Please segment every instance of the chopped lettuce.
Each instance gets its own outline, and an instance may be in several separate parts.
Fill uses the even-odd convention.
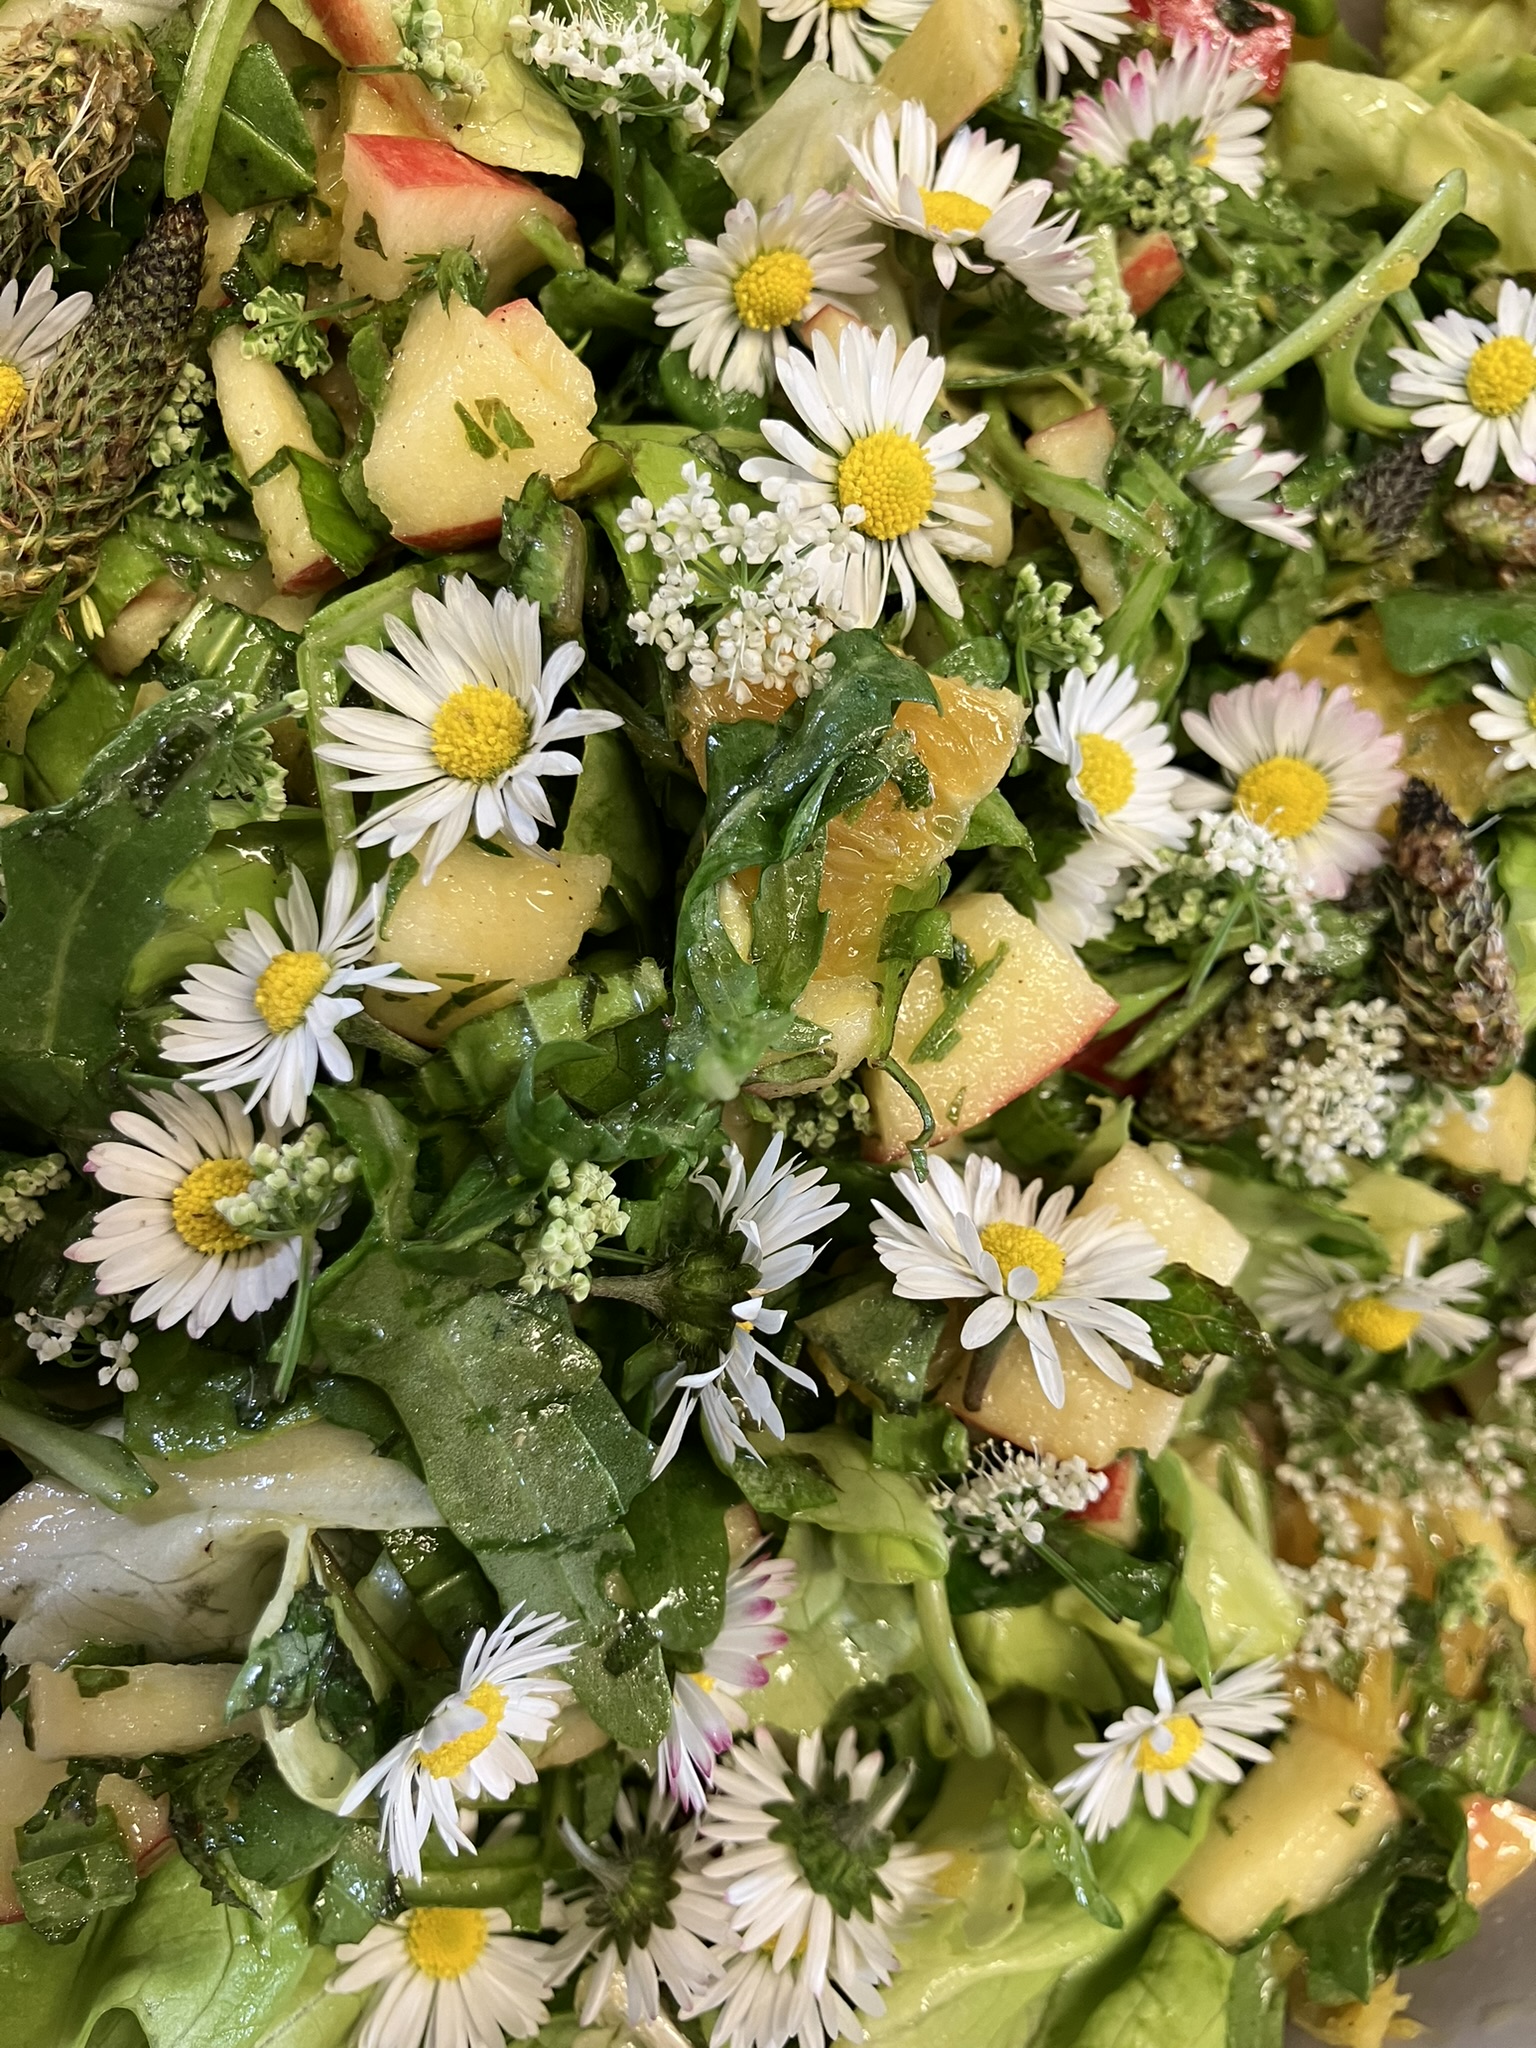
[[[1175,1914],[1158,1927],[1142,1960],[1128,1980],[1107,1996],[1078,2036],[1073,2048],[1166,2048],[1175,2041],[1183,2048],[1227,2048],[1227,2010],[1234,1960],[1224,1949]]]

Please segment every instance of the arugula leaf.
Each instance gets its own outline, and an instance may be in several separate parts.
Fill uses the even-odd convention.
[[[1247,1362],[1264,1362],[1273,1358],[1273,1347],[1248,1305],[1235,1293],[1180,1263],[1163,1268],[1159,1277],[1168,1289],[1168,1299],[1137,1304],[1162,1358],[1161,1366],[1141,1365],[1142,1375],[1168,1392],[1187,1395],[1199,1385],[1211,1360],[1220,1355]]]
[[[1427,1822],[1415,1822],[1391,1837],[1361,1874],[1325,1907],[1295,1919],[1287,1930],[1305,1954],[1309,1998],[1326,2005],[1369,2000],[1377,1982],[1394,1970],[1447,1953],[1472,1937],[1479,1919],[1462,1894],[1466,1878],[1455,1882],[1453,1852]],[[1461,1826],[1460,1854],[1465,1855],[1465,1822]]]
[[[320,1736],[344,1749],[361,1766],[371,1762],[378,1751],[378,1716],[369,1686],[340,1633],[330,1597],[317,1585],[296,1588],[277,1631],[253,1645],[229,1692],[226,1711],[229,1719],[257,1707],[267,1708],[279,1728],[292,1727],[313,1707]]]
[[[1519,591],[1444,591],[1417,589],[1397,592],[1377,600],[1374,607],[1382,628],[1384,652],[1394,668],[1406,675],[1427,674],[1465,660],[1484,657],[1488,646],[1507,641],[1536,654],[1536,601]]]
[[[122,1020],[123,990],[139,948],[158,930],[165,891],[207,845],[212,835],[209,801],[227,766],[239,709],[225,682],[189,684],[148,709],[101,751],[78,794],[56,808],[26,816],[0,830],[0,867],[8,909],[0,930],[0,1100],[15,1113],[78,1146],[100,1134],[116,1092],[111,1069],[128,1051]]]
[[[845,1380],[875,1395],[891,1409],[915,1410],[925,1397],[929,1369],[943,1328],[946,1312],[942,1304],[901,1299],[884,1280],[871,1283],[798,1320],[821,1369],[831,1368]]]
[[[53,1791],[41,1811],[14,1829],[18,1859],[14,1872],[16,1890],[28,1923],[47,1941],[71,1942],[96,1915],[132,1900],[138,1887],[135,1867],[112,1809],[96,1803],[101,1766],[84,1766]]]
[[[664,1647],[675,1652],[697,1652],[714,1640],[723,1619],[725,1579],[730,1558],[723,1515],[739,1501],[738,1491],[697,1444],[687,1443],[656,1481],[645,1487],[632,1502],[625,1524],[635,1548],[625,1567],[626,1580]]]
[[[348,1824],[327,1866],[313,1905],[315,1941],[332,1949],[344,1943],[360,1941],[375,1923],[395,1918],[403,1907],[400,1890],[379,1841],[376,1823],[355,1821]]]
[[[571,639],[580,632],[587,571],[586,530],[578,513],[556,499],[548,476],[537,473],[527,479],[518,498],[504,501],[499,552],[510,572],[509,587],[520,596],[538,603],[545,635],[557,640]]]

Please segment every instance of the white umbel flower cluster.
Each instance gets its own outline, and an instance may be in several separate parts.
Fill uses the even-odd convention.
[[[1062,1460],[1047,1452],[1035,1453],[993,1440],[956,1485],[935,1491],[934,1502],[956,1543],[973,1554],[994,1577],[1006,1577],[1027,1561],[1031,1550],[1045,1539],[1047,1512],[1077,1514],[1097,1501],[1110,1484],[1106,1473],[1091,1469],[1080,1456]]]
[[[1237,811],[1200,813],[1194,841],[1188,848],[1163,850],[1156,865],[1144,869],[1116,907],[1121,920],[1141,923],[1151,944],[1164,946],[1251,929],[1256,935],[1242,953],[1254,983],[1267,983],[1277,970],[1285,980],[1294,980],[1321,955],[1326,943],[1311,895],[1290,842],[1275,836]]]
[[[1403,1016],[1398,1007],[1380,998],[1348,1002],[1333,1010],[1319,1007],[1310,1018],[1294,1017],[1285,1038],[1292,1051],[1253,1104],[1264,1125],[1258,1145],[1281,1173],[1294,1175],[1313,1187],[1340,1185],[1346,1180],[1345,1158],[1377,1159],[1386,1151],[1392,1126],[1412,1078],[1397,1069],[1403,1045]],[[1322,1048],[1318,1060],[1306,1056],[1312,1047]]]
[[[1279,1571],[1304,1612],[1305,1622],[1293,1658],[1302,1668],[1322,1671],[1342,1681],[1350,1677],[1349,1664],[1377,1651],[1391,1652],[1409,1639],[1401,1617],[1401,1606],[1412,1586],[1407,1567],[1382,1556],[1366,1567],[1335,1556],[1324,1556],[1307,1569],[1280,1563]]]
[[[99,1327],[111,1312],[108,1304],[74,1307],[58,1318],[33,1310],[18,1312],[13,1319],[25,1335],[27,1347],[41,1364],[67,1360],[71,1365],[96,1362],[98,1382],[104,1386],[115,1384],[122,1393],[132,1392],[138,1385],[138,1375],[129,1362],[140,1341],[136,1333],[127,1332],[118,1338],[102,1335]],[[90,1348],[87,1358],[76,1362],[72,1355],[78,1344]]]
[[[530,1206],[526,1224],[515,1245],[525,1265],[518,1284],[525,1293],[562,1292],[574,1300],[584,1300],[590,1292],[589,1266],[599,1239],[620,1235],[628,1227],[629,1215],[617,1198],[614,1178],[592,1161],[580,1161],[573,1167],[559,1160],[551,1168],[538,1203]]]
[[[646,609],[631,614],[628,627],[641,644],[655,646],[673,672],[686,671],[698,689],[724,684],[734,702],[747,703],[756,689],[789,691],[804,699],[832,664],[824,646],[835,632],[855,622],[822,594],[846,558],[864,547],[855,513],[824,504],[803,508],[800,494],[790,489],[770,508],[753,514],[743,503],[722,507],[712,477],[690,462],[682,471],[683,489],[658,507],[638,496],[617,517],[629,553],[649,545],[663,569]]]
[[[561,6],[516,15],[508,22],[508,42],[515,57],[545,74],[560,97],[576,110],[626,123],[643,116],[679,117],[690,130],[704,132],[724,97],[703,68],[690,63],[667,30],[670,18],[686,23],[687,15],[672,17],[654,0],[639,0],[627,9],[596,0]]]

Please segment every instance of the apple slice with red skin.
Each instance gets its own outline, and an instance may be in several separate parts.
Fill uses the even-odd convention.
[[[347,292],[387,299],[399,296],[411,280],[411,257],[467,247],[486,269],[491,295],[500,300],[547,259],[524,232],[524,223],[538,216],[579,254],[580,242],[573,216],[533,183],[513,173],[491,169],[441,141],[412,135],[349,133],[344,146],[345,205],[343,218],[342,275]],[[358,241],[366,220],[373,233]]]
[[[1132,313],[1139,318],[1159,302],[1183,277],[1183,264],[1177,248],[1165,230],[1154,230],[1140,235],[1121,235],[1118,245],[1121,280],[1128,296]]]
[[[1107,1483],[1104,1491],[1085,1508],[1068,1514],[1065,1519],[1091,1526],[1096,1534],[1127,1549],[1132,1548],[1141,1533],[1144,1519],[1140,1507],[1141,1464],[1134,1451],[1123,1454],[1100,1473]]]
[[[1271,100],[1279,95],[1292,54],[1293,18],[1282,8],[1265,4],[1265,0],[1130,0],[1131,12],[1171,45],[1180,35],[1193,42],[1214,43],[1226,49],[1233,63],[1253,71],[1260,81],[1260,96]]]

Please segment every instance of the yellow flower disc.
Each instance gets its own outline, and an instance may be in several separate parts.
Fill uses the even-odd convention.
[[[946,233],[961,232],[978,234],[991,217],[992,209],[968,195],[955,191],[920,188],[925,224],[934,230]]]
[[[204,1256],[220,1256],[241,1251],[253,1241],[230,1226],[214,1206],[215,1201],[243,1193],[253,1177],[246,1161],[235,1159],[210,1159],[199,1164],[178,1184],[171,1197],[172,1220],[177,1233],[190,1248]]]
[[[1486,417],[1500,418],[1515,412],[1536,388],[1536,351],[1523,337],[1505,334],[1478,347],[1466,371],[1466,394],[1473,407]]]
[[[1205,1739],[1198,1722],[1187,1716],[1175,1716],[1162,1724],[1163,1732],[1172,1739],[1166,1749],[1157,1749],[1149,1735],[1138,1744],[1135,1756],[1136,1768],[1143,1773],[1163,1775],[1185,1768],[1202,1747]]]
[[[486,684],[469,684],[456,689],[444,702],[431,724],[431,752],[445,775],[474,783],[492,782],[513,765],[526,748],[529,726],[528,715],[514,696]]]
[[[837,486],[839,506],[857,505],[863,508],[862,532],[880,541],[892,541],[920,527],[933,505],[935,493],[934,472],[920,445],[910,436],[887,427],[856,440],[838,465]]]
[[[742,326],[762,333],[785,326],[802,315],[815,283],[812,263],[799,251],[783,248],[762,252],[745,265],[734,280],[731,293]]]
[[[253,997],[255,1008],[274,1036],[294,1030],[303,1019],[311,1003],[324,987],[332,972],[331,963],[325,955],[312,951],[283,951],[274,957],[258,979]]]
[[[0,429],[8,427],[21,411],[25,403],[27,395],[27,385],[18,370],[8,362],[0,361]]]
[[[984,1227],[979,1234],[982,1245],[995,1259],[1005,1282],[1014,1269],[1023,1266],[1036,1273],[1037,1285],[1033,1300],[1040,1301],[1053,1295],[1062,1282],[1065,1266],[1065,1252],[1059,1243],[1036,1229],[1010,1222],[995,1222]]]
[[[492,1742],[505,1712],[506,1702],[499,1688],[488,1681],[481,1681],[467,1696],[465,1704],[483,1716],[482,1725],[419,1755],[429,1774],[438,1779],[451,1779],[463,1772]]]
[[[1242,775],[1234,792],[1237,807],[1247,819],[1281,839],[1295,839],[1313,830],[1326,814],[1332,796],[1328,780],[1313,764],[1293,756],[1277,755],[1255,765]]]
[[[442,1907],[418,1907],[409,1914],[405,1931],[406,1950],[413,1965],[423,1975],[441,1981],[461,1978],[479,1961],[487,1946],[489,1929],[485,1913],[478,1909]]]
[[[1396,1307],[1378,1297],[1368,1296],[1344,1302],[1333,1314],[1334,1326],[1348,1339],[1372,1351],[1384,1353],[1400,1349],[1412,1339],[1422,1319],[1420,1312]]]
[[[1077,774],[1078,787],[1101,817],[1113,816],[1123,808],[1135,792],[1136,776],[1134,761],[1124,745],[1102,735],[1089,733],[1079,736],[1082,762]]]

